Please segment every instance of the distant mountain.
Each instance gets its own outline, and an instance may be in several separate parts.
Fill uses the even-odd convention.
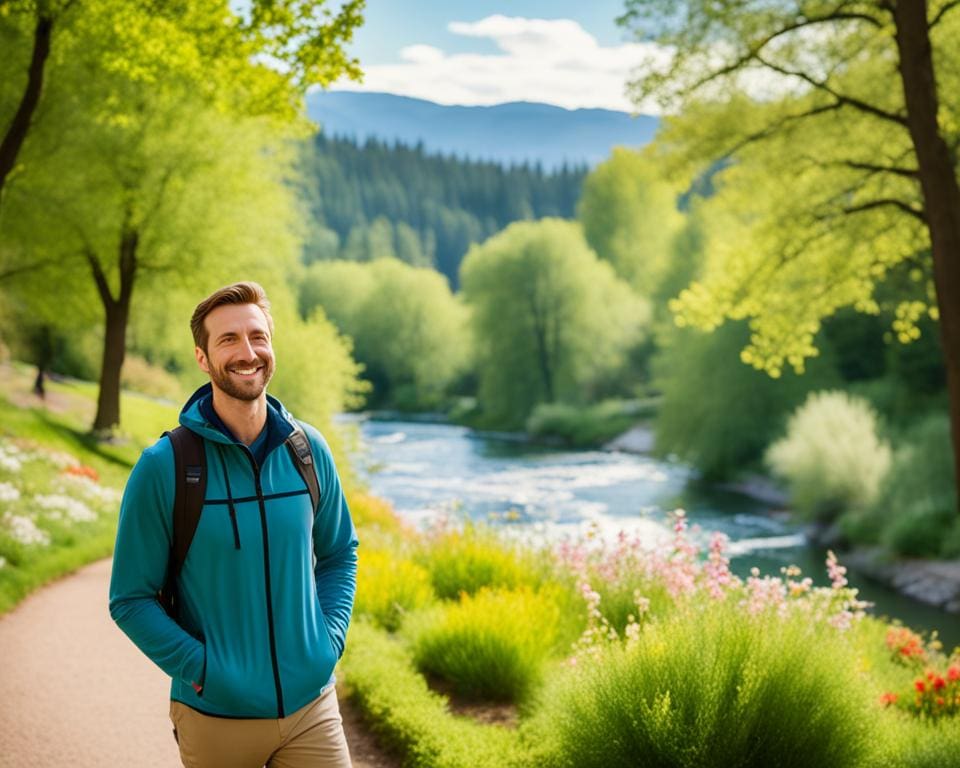
[[[361,141],[369,136],[415,145],[422,140],[425,149],[472,159],[494,160],[506,164],[541,163],[545,169],[559,168],[563,163],[595,165],[607,157],[614,145],[641,146],[651,141],[659,123],[657,118],[649,116],[632,117],[628,113],[602,109],[568,109],[540,103],[517,102],[491,106],[446,106],[423,100],[390,94],[346,91],[319,91],[307,95],[308,116],[320,124],[325,135],[353,137]]]

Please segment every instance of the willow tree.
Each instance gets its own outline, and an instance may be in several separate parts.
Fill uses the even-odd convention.
[[[566,402],[578,404],[590,402],[594,386],[623,367],[627,350],[642,336],[650,309],[614,271],[608,262],[600,260],[587,244],[579,223],[550,218],[534,222],[517,222],[469,251],[460,270],[463,292],[470,309],[479,378],[479,400],[490,426],[519,428],[538,403]]]
[[[661,44],[656,58],[631,86],[637,102],[655,96],[675,115],[660,143],[668,158],[678,159],[691,178],[709,167],[726,166],[718,176],[719,194],[740,215],[737,234],[724,239],[712,250],[704,278],[682,294],[675,306],[681,319],[708,329],[728,318],[751,318],[752,335],[743,359],[776,375],[786,363],[801,371],[804,359],[816,353],[813,340],[822,320],[844,305],[879,313],[874,287],[895,272],[908,271],[917,287],[894,306],[894,329],[904,342],[918,335],[918,319],[925,314],[938,321],[946,369],[955,457],[960,477],[960,190],[957,173],[958,122],[956,94],[960,81],[960,17],[957,0],[780,0],[774,3],[733,0],[628,0],[620,22],[645,40]]]

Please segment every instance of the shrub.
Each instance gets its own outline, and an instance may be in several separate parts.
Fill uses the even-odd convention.
[[[562,403],[538,404],[526,423],[526,431],[530,434],[539,437],[554,437],[571,446],[580,447],[600,445],[620,435],[637,422],[639,409],[636,404],[617,400],[607,400],[591,406],[581,407]]]
[[[402,644],[360,619],[351,625],[342,665],[343,679],[352,698],[363,712],[375,734],[386,744],[402,755],[407,768],[504,768],[520,764],[522,752],[516,732],[494,726],[482,725],[450,714],[443,697],[430,691],[423,677],[414,668],[412,660]]]
[[[427,606],[434,598],[427,571],[401,555],[379,550],[363,549],[360,554],[355,605],[355,613],[369,616],[383,628],[393,632],[399,627],[407,613]]]
[[[511,588],[523,584],[531,584],[535,581],[534,562],[517,548],[504,541],[492,530],[483,526],[468,524],[461,529],[440,528],[427,540],[420,556],[421,561],[429,571],[434,590],[438,596],[444,599],[456,599],[462,591],[471,594],[484,587],[498,587]]]
[[[516,591],[498,591],[482,589],[474,596],[463,594],[459,603],[446,606],[436,615],[423,617],[421,625],[414,630],[413,650],[418,667],[425,672],[434,674],[451,683],[457,692],[469,698],[520,702],[527,698],[539,681],[542,668],[556,636],[559,613],[557,606],[548,598],[526,587]]]
[[[875,412],[863,401],[853,398],[842,392],[823,392],[810,395],[805,403],[790,417],[786,436],[772,445],[766,453],[766,460],[772,471],[787,481],[792,499],[797,511],[809,518],[827,521],[843,510],[873,503],[891,463],[891,451],[889,445],[878,437]]]
[[[739,606],[730,602],[701,606],[699,610],[680,611],[664,621],[647,626],[632,644],[611,646],[597,661],[579,665],[542,696],[544,720],[538,726],[553,746],[551,764],[581,768],[625,766],[751,768],[863,764],[870,751],[867,728],[871,718],[869,695],[855,672],[855,658],[827,625],[814,626],[800,613],[784,617],[773,611],[747,617]]]
[[[708,481],[728,479],[760,462],[764,450],[775,437],[786,417],[812,389],[832,386],[837,380],[829,347],[823,346],[823,354],[809,361],[806,373],[799,375],[787,369],[778,380],[741,362],[739,355],[751,338],[747,321],[729,321],[709,334],[689,328],[672,328],[664,332],[653,363],[655,383],[664,394],[655,425],[656,453],[662,456],[675,455],[694,465]]]
[[[873,503],[864,509],[848,511],[840,521],[850,539],[866,543],[879,543],[900,554],[912,556],[960,555],[960,528],[957,524],[955,487],[949,420],[945,414],[935,414],[927,417],[906,433],[894,454],[892,464]]]

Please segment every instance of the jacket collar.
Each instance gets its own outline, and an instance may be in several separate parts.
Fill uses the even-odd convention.
[[[223,444],[243,445],[221,431],[204,416],[205,407],[212,407],[212,385],[208,382],[196,390],[183,406],[179,418],[180,424],[206,439]],[[293,418],[279,400],[267,394],[267,425],[269,429],[268,438],[269,442],[266,449],[267,454],[285,441],[297,426]]]

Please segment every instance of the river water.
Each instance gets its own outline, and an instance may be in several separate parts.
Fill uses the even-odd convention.
[[[358,463],[373,493],[390,500],[401,517],[422,528],[444,515],[467,517],[505,527],[510,533],[538,543],[584,534],[592,528],[595,534],[612,537],[622,530],[652,541],[670,534],[668,512],[682,507],[692,525],[701,527],[692,534],[704,545],[713,530],[730,536],[731,569],[743,577],[756,565],[764,573],[779,575],[781,567],[795,563],[820,586],[829,584],[824,565],[826,553],[807,544],[800,527],[770,505],[733,491],[702,487],[691,469],[682,464],[621,452],[559,450],[485,436],[456,425],[357,419],[363,446]],[[875,603],[874,613],[899,619],[918,630],[938,630],[947,648],[960,643],[960,617],[914,602],[851,571],[847,577],[860,591],[860,598]]]

